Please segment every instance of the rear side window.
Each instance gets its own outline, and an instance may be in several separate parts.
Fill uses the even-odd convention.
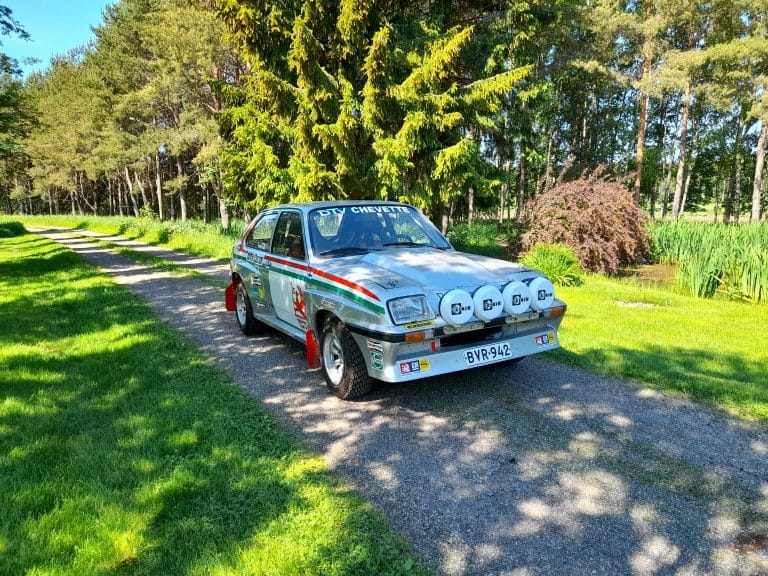
[[[278,213],[266,213],[256,223],[246,238],[245,242],[248,247],[269,252],[272,237],[277,219]]]

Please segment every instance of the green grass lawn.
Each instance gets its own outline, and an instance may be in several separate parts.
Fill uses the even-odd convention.
[[[198,220],[180,221],[161,221],[149,218],[79,216],[57,215],[55,216],[31,216],[13,217],[13,220],[20,221],[31,226],[43,226],[47,225],[94,231],[111,235],[119,235],[126,238],[185,252],[190,254],[222,259],[228,259],[231,255],[232,246],[245,228],[246,223],[239,220],[233,220],[229,231],[224,231],[219,224],[206,224]],[[10,218],[0,216],[0,221]]]
[[[253,400],[235,386],[184,339],[156,319],[144,303],[66,249],[39,236],[0,237],[0,539],[0,574],[113,575],[127,574],[190,575],[262,574],[281,575],[422,574],[427,572],[400,539],[393,535],[375,512],[326,471],[320,458],[308,453]]]
[[[580,288],[557,288],[557,292],[570,306],[561,330],[563,348],[552,356],[558,360],[601,373],[632,378],[722,409],[743,418],[768,421],[768,350],[760,333],[768,323],[768,306],[720,300],[699,299],[668,290],[640,287],[632,282],[591,275]],[[233,242],[229,237],[217,234],[214,227],[205,234],[185,233],[183,225],[173,224],[163,233],[161,223],[124,223],[130,219],[79,217],[28,217],[23,220],[31,224],[53,224],[74,226],[112,233],[130,231],[127,236],[150,242],[174,238],[179,247],[195,245],[192,253],[220,257]],[[487,250],[484,243],[477,251],[470,245],[461,245],[462,249],[482,253]],[[135,232],[143,225],[152,233],[143,237]],[[195,231],[200,224],[191,224],[188,229]]]
[[[684,395],[698,401],[724,409],[738,417],[768,421],[768,348],[761,333],[768,324],[768,306],[721,300],[702,299],[598,276],[590,276],[581,287],[557,288],[558,296],[567,302],[568,308],[560,333],[563,348],[554,353],[554,357],[571,364],[603,373],[641,380],[661,389]]]

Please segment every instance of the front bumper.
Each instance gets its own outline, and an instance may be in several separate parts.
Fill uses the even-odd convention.
[[[370,376],[385,382],[403,382],[460,371],[470,368],[498,363],[559,348],[558,330],[561,318],[546,319],[542,318],[537,321],[505,326],[483,335],[465,342],[443,336],[414,343],[392,342],[374,335],[357,332],[351,327],[352,333],[363,354]]]

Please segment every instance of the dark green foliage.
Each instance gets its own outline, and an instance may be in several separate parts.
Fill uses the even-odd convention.
[[[575,181],[559,183],[527,204],[525,215],[526,232],[522,236],[523,250],[529,250],[538,243],[560,243],[572,248],[578,256],[583,267],[589,271],[616,274],[622,266],[638,262],[650,249],[648,235],[644,225],[647,218],[633,200],[626,186],[607,179],[598,172],[588,177],[583,176]]]
[[[495,222],[475,222],[471,225],[462,222],[452,225],[447,233],[447,237],[451,243],[457,250],[499,258],[507,259],[508,253],[505,245],[504,231],[499,229],[499,225]]]
[[[0,237],[4,237],[7,238],[11,237],[20,236],[26,233],[26,231],[23,224],[19,222],[13,221],[0,221]]]
[[[215,2],[252,71],[240,84],[222,92],[232,106],[223,119],[224,132],[230,143],[223,155],[227,185],[240,201],[255,209],[274,202],[353,198],[386,198],[407,200],[437,217],[451,200],[471,188],[480,196],[494,185],[491,166],[481,155],[480,130],[491,130],[505,98],[511,97],[515,86],[532,68],[511,66],[509,60],[496,71],[488,64],[495,45],[520,33],[511,15],[528,12],[523,5],[491,14],[471,2],[435,3],[424,6],[397,2],[390,4],[344,1],[252,3],[244,0]],[[506,21],[504,35],[491,33],[492,26]]]
[[[583,274],[579,260],[574,250],[570,247],[556,244],[536,244],[525,256],[520,262],[524,265],[537,270],[548,276],[553,283],[562,286],[577,286],[583,284]]]

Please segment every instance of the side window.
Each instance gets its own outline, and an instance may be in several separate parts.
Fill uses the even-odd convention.
[[[286,211],[281,214],[276,227],[272,248],[272,252],[278,255],[290,257],[303,260],[305,255],[304,246],[304,241],[301,222],[301,213],[292,211]]]
[[[265,251],[269,250],[271,241],[277,218],[277,213],[268,213],[263,216],[255,225],[246,238],[245,242],[248,247]]]

